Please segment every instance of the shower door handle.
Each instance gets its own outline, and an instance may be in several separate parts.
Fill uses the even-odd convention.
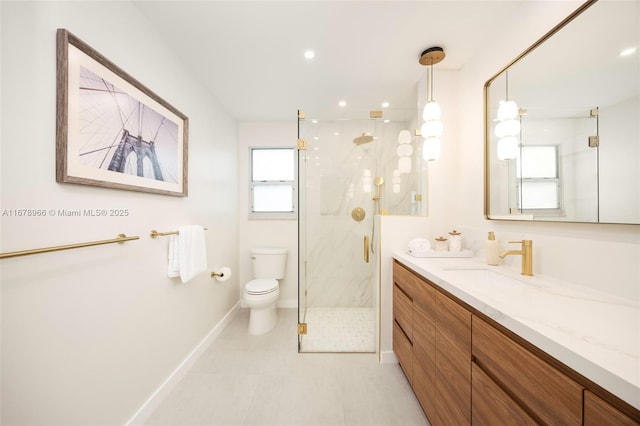
[[[364,238],[364,261],[367,263],[369,263],[369,237],[365,235]]]

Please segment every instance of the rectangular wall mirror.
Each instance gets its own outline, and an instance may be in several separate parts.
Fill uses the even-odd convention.
[[[484,89],[485,113],[485,216],[489,219],[640,224],[640,51],[640,1],[590,0],[583,5],[486,82]]]

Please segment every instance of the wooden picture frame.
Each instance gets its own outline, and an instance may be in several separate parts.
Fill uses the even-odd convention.
[[[188,196],[188,118],[145,86],[88,45],[65,29],[57,29],[56,182],[70,183],[177,196]]]

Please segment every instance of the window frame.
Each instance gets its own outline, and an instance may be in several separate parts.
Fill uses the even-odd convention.
[[[248,215],[250,220],[293,220],[297,219],[298,209],[298,161],[297,148],[294,146],[251,146],[248,153],[249,155],[249,191]],[[293,153],[293,180],[265,180],[257,181],[253,179],[253,164],[254,158],[253,154],[254,150],[291,150]],[[284,212],[280,211],[254,211],[254,188],[261,186],[287,186],[292,188],[292,211],[288,211]]]
[[[556,216],[563,214],[562,195],[562,188],[560,178],[560,145],[522,145],[516,161],[516,171],[517,204],[518,210],[522,213],[539,215]],[[555,156],[554,172],[555,176],[522,177],[521,153],[527,148],[553,148]],[[555,207],[535,207],[523,208],[523,187],[525,183],[527,184],[534,185],[537,183],[553,183],[556,187],[556,192]]]

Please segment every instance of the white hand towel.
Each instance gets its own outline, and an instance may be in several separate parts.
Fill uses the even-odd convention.
[[[175,277],[179,276],[181,281],[185,283],[197,275],[207,270],[207,248],[204,236],[204,227],[197,225],[183,226],[178,227],[178,235],[169,235],[169,247],[167,269],[167,276],[171,277]]]
[[[198,225],[192,226],[184,226],[178,227],[178,236],[179,268],[181,280],[184,284],[200,273],[206,271],[207,267],[206,245],[205,241],[204,228]]]
[[[176,277],[180,275],[180,260],[178,242],[178,235],[169,235],[168,254],[168,277]]]
[[[419,254],[427,252],[430,248],[430,244],[429,240],[421,238],[415,238],[410,241],[408,246],[409,252],[415,254]]]

